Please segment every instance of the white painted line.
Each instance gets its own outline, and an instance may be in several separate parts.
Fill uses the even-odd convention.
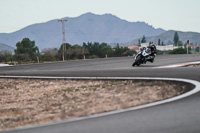
[[[178,64],[170,65],[163,66],[157,67],[153,67],[156,68],[173,68],[185,66],[191,65],[200,64],[200,61],[196,61],[198,62],[191,62]]]
[[[12,66],[13,65],[5,64],[0,64],[0,67]]]
[[[155,81],[153,80],[171,81],[176,81],[188,83],[195,85],[195,88],[188,92],[178,96],[168,99],[148,104],[138,106],[125,109],[124,109],[113,111],[97,114],[89,116],[80,117],[72,119],[62,121],[58,122],[49,123],[45,124],[37,125],[23,127],[7,130],[5,131],[12,131],[23,130],[33,128],[43,127],[48,126],[54,125],[71,122],[83,120],[105,116],[121,113],[125,113],[128,111],[133,111],[146,108],[155,106],[171,102],[182,99],[197,93],[200,92],[200,82],[193,80],[186,79],[170,78],[163,78],[141,77],[54,77],[36,76],[0,76],[0,78],[20,78],[39,79],[71,79],[75,80],[86,79],[91,79],[106,80],[104,79],[111,80],[115,79],[122,80],[150,80]]]

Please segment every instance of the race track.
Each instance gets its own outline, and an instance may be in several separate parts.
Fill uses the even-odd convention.
[[[137,110],[131,110],[99,117],[95,117],[78,120],[69,121],[53,124],[33,127],[29,128],[4,131],[2,132],[17,133],[199,133],[200,131],[200,93],[196,93],[196,94],[180,100]],[[148,77],[171,78],[177,78],[194,80],[200,82],[200,67],[189,67],[167,68],[157,68],[160,66],[190,62],[200,61],[200,55],[163,55],[161,56],[157,56],[154,63],[148,63],[139,67],[132,67],[133,57],[113,58],[88,60],[70,61],[50,63],[36,64],[28,65],[24,65],[5,67],[0,67],[0,76],[37,76],[60,77]]]

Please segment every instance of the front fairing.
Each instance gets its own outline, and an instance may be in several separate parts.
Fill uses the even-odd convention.
[[[139,51],[135,57],[135,59],[140,55],[142,54],[141,50],[140,53]]]
[[[142,54],[142,56],[146,57],[147,56],[150,54],[145,51],[143,51]]]

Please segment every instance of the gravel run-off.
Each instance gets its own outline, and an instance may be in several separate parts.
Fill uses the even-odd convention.
[[[22,79],[0,78],[0,130],[4,130],[14,128],[25,126],[34,125],[64,120],[73,118],[78,117],[91,115],[99,113],[122,109],[132,107],[166,99],[176,96],[191,90],[191,85],[178,82],[164,81],[151,81],[129,80],[67,80],[33,79]]]

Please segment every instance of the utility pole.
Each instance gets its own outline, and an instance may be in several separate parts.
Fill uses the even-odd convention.
[[[63,45],[62,43],[63,48],[63,62],[65,60],[65,56],[64,55],[65,55],[66,45],[65,30],[65,22],[68,20],[66,19],[62,20],[59,20],[57,21],[62,23],[62,29],[63,41]]]

